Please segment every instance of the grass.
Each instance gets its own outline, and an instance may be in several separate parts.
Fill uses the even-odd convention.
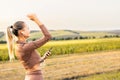
[[[43,46],[39,48],[38,49],[38,50],[42,56],[50,47],[53,47],[52,54],[52,56],[56,55],[71,54],[77,53],[92,52],[104,51],[115,50],[119,50],[120,48],[120,38],[108,38],[104,39],[94,39],[80,40],[76,40],[60,41],[51,41],[46,44]],[[8,60],[8,53],[6,44],[2,44],[1,46],[0,44],[0,60]]]
[[[119,73],[120,67],[120,62],[119,64],[120,58],[120,52],[119,50],[117,51],[103,52],[99,52],[92,54],[87,54],[83,55],[77,54],[72,54],[59,56],[55,56],[46,60],[44,64],[43,63],[41,67],[44,75],[45,80],[119,80],[120,78],[119,76],[120,72]],[[22,80],[24,79],[25,71],[22,66],[18,61],[16,61],[12,63],[8,62],[1,62],[0,65],[0,80]]]
[[[120,71],[118,69],[117,71],[113,71],[99,74],[92,75],[87,77],[82,77],[78,80],[120,80]]]
[[[120,38],[108,38],[106,39],[97,39],[81,40],[77,40],[59,41],[51,41],[46,44],[40,48],[38,50],[42,56],[50,47],[53,47],[52,54],[52,56],[48,59],[46,61],[46,65],[45,63],[41,65],[43,71],[45,80],[115,80],[119,80],[118,74],[119,76],[120,63],[119,64],[120,58]],[[17,61],[13,63],[5,62],[1,62],[0,65],[0,80],[14,80],[19,79],[17,80],[22,80],[24,79],[25,71],[22,66],[18,61]],[[0,44],[0,59],[3,60],[8,60],[7,45],[5,44]],[[119,50],[117,51],[111,51],[113,50]],[[105,51],[109,51],[110,52],[105,52]],[[104,52],[101,52],[102,51]]]
[[[115,50],[120,49],[120,38],[112,38],[108,39],[95,39],[89,40],[91,39],[87,40],[76,40],[62,41],[52,41],[48,43],[37,50],[41,53],[43,53],[51,47],[53,47],[53,52],[52,50],[53,55],[69,54],[77,53],[90,52],[100,51],[111,50]]]

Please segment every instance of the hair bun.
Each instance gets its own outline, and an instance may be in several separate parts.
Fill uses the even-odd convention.
[[[13,28],[12,24],[10,27],[11,28]]]

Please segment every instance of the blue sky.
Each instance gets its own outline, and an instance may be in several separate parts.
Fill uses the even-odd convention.
[[[120,29],[120,0],[0,0],[0,30],[5,30],[7,26],[12,25],[15,21],[22,20],[26,22],[29,25],[30,29],[39,29],[33,22],[29,21],[26,17],[27,14],[32,13],[36,13],[41,21],[45,24],[48,29],[61,29],[86,30],[116,30]]]

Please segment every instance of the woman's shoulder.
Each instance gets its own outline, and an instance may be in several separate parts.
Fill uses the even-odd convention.
[[[34,42],[36,41],[30,41],[28,42],[16,42],[18,47],[21,48],[22,46],[23,51],[25,51],[26,53],[26,51],[30,52],[34,50],[38,47],[36,43]]]

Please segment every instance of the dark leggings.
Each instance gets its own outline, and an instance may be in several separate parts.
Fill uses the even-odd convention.
[[[26,74],[25,79],[26,80],[43,80],[43,78],[41,70],[35,70],[37,71],[33,71]]]

